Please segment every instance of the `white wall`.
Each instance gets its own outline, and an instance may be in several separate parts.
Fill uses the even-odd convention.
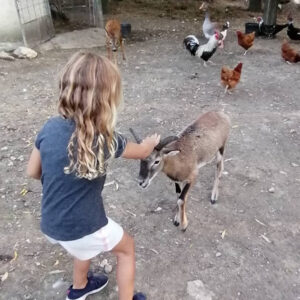
[[[15,0],[0,0],[0,42],[12,42],[21,41],[22,37],[20,29],[19,21],[15,4]]]

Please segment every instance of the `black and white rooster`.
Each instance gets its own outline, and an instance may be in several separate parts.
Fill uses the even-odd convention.
[[[202,27],[203,33],[206,39],[210,39],[211,36],[218,30],[217,27],[217,23],[212,23],[210,19],[209,14],[210,13],[206,12],[204,21]],[[227,35],[227,32],[230,26],[230,24],[228,20],[222,27],[222,29],[221,33],[223,37],[219,42],[220,46],[220,48],[224,48],[224,41]]]
[[[300,40],[300,28],[298,28],[294,27],[293,23],[293,19],[291,14],[289,14],[288,17],[288,25],[287,34],[291,40]]]
[[[256,18],[257,23],[258,21],[259,29],[259,33],[258,31],[259,36],[265,36],[269,37],[274,36],[285,28],[288,27],[289,23],[283,24],[276,24],[270,27],[272,27],[271,33],[270,31],[269,33],[264,22],[263,18],[259,16],[259,17]]]
[[[185,47],[190,53],[191,55],[199,57],[203,59],[204,60],[204,64],[205,68],[207,65],[206,63],[212,56],[216,51],[219,45],[219,42],[223,39],[223,35],[219,32],[215,32],[215,34],[211,36],[206,44],[200,45],[199,41],[196,36],[192,35],[188,35],[184,40],[183,43]]]

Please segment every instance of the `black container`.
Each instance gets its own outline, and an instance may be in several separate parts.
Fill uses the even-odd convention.
[[[259,24],[257,23],[245,23],[245,33],[247,34],[253,32],[255,32],[255,35],[258,36],[259,34]]]
[[[121,29],[122,37],[124,38],[128,38],[131,33],[131,24],[127,23],[122,23],[121,25]]]

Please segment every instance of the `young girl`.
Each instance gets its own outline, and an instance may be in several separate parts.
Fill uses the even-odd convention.
[[[41,179],[43,190],[41,230],[51,242],[58,243],[74,257],[73,284],[68,291],[67,299],[85,299],[89,295],[97,292],[104,288],[109,279],[104,275],[96,276],[88,275],[91,259],[103,251],[110,251],[117,256],[117,281],[120,300],[141,300],[147,298],[141,293],[134,295],[135,258],[133,238],[123,231],[122,227],[106,216],[101,195],[105,180],[107,165],[110,159],[120,157],[135,159],[145,159],[159,142],[160,137],[156,134],[146,138],[141,144],[127,142],[125,138],[114,131],[116,122],[117,109],[122,99],[121,80],[118,68],[107,59],[90,53],[77,53],[70,60],[64,68],[60,81],[59,110],[59,116],[48,120],[38,135],[28,165],[27,171],[28,175],[36,179]]]

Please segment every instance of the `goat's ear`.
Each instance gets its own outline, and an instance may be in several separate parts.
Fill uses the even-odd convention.
[[[174,156],[180,152],[179,150],[171,150],[170,152],[164,153],[162,154],[165,156]]]
[[[164,147],[163,148],[161,151],[161,153],[165,156],[173,156],[179,153],[180,152],[177,147],[176,142],[175,140],[174,142],[172,142],[168,144]]]

